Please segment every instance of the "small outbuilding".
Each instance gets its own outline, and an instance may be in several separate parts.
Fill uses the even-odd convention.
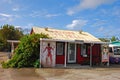
[[[105,43],[101,41],[97,38],[90,34],[86,32],[80,31],[61,30],[48,28],[33,27],[31,31],[31,34],[38,34],[42,33],[46,34],[51,38],[49,39],[40,39],[40,62],[42,67],[55,67],[59,65],[63,65],[61,66],[65,67],[71,64],[73,65],[77,65],[76,64],[81,66],[82,65],[89,65],[91,66],[97,64],[101,64],[101,55],[102,51],[101,49],[101,45],[105,44]]]
[[[11,44],[11,51],[12,52],[8,53],[8,57],[11,58],[12,56],[13,54],[14,56],[14,51],[16,47],[17,47],[20,42],[19,40],[7,40],[7,42]]]

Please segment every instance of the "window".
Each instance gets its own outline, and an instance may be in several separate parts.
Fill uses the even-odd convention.
[[[112,53],[112,47],[109,47],[109,52]]]
[[[57,46],[56,44],[57,48],[56,52],[57,54],[58,55],[63,55],[64,53],[64,43],[60,42],[57,42]]]
[[[87,57],[87,46],[84,44],[82,44],[81,47],[81,54],[83,57]]]
[[[120,55],[120,47],[114,47],[114,55]]]

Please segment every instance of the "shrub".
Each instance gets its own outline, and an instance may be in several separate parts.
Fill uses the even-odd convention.
[[[27,35],[23,37],[20,41],[21,41],[16,50],[15,49],[15,54],[12,58],[12,59],[5,63],[3,63],[3,67],[5,68],[12,67],[10,68],[15,68],[30,67],[39,67],[39,62],[40,64],[39,60],[40,44],[39,45],[40,41],[39,43],[40,40],[38,39],[43,38],[48,38],[48,35],[42,34],[34,34],[30,35]]]
[[[34,64],[34,67],[37,68],[40,66],[40,59],[37,59]]]

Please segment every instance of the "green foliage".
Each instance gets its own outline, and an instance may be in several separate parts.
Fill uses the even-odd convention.
[[[115,36],[110,37],[112,38],[99,38],[101,41],[106,42],[110,42],[111,40],[111,42],[115,41],[119,41],[119,39]]]
[[[40,61],[41,60],[37,59],[34,64],[34,67],[37,68],[40,66]]]
[[[7,42],[7,40],[19,40],[23,35],[23,33],[20,29],[16,28],[12,25],[10,25],[6,24],[6,25],[1,26],[0,33],[0,51],[6,49],[10,48],[10,46]]]
[[[11,60],[10,60],[6,63],[3,64],[3,67],[6,68],[10,67],[14,68],[29,67],[39,67],[39,63],[40,65],[39,60],[39,54],[40,50],[39,46],[40,48],[39,39],[42,38],[48,38],[48,35],[42,34],[33,34],[31,35],[27,35],[22,38],[21,38],[20,42],[21,41],[19,45],[18,46],[18,47],[15,51],[15,55],[13,56]]]
[[[112,43],[113,41],[117,41],[117,38],[114,36],[113,35],[111,39]]]
[[[98,38],[102,41],[105,42],[109,42],[110,40],[106,38]]]

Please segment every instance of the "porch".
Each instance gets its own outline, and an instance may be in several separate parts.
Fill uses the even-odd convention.
[[[63,64],[56,64],[55,68],[62,68],[73,69],[71,68],[78,69],[87,69],[92,68],[88,65],[84,65],[76,64],[67,64],[65,68]]]

